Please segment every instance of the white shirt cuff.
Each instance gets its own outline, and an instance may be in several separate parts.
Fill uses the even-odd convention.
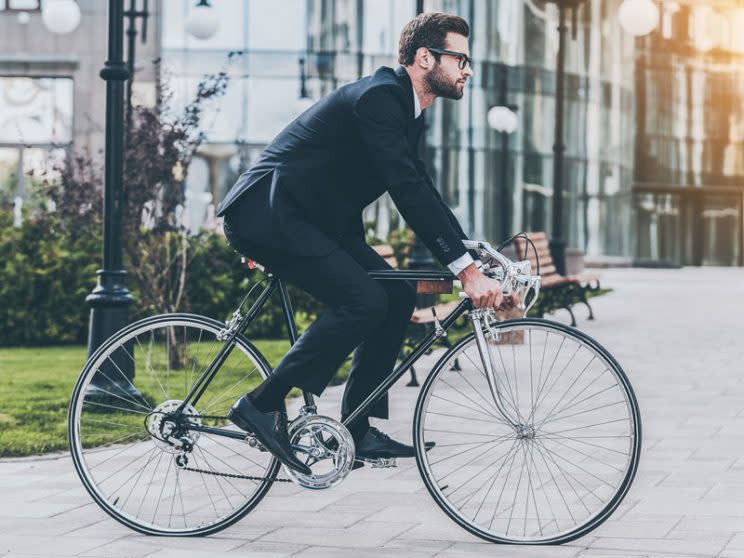
[[[452,262],[447,266],[452,273],[456,276],[460,273],[471,264],[476,263],[472,257],[469,253],[467,253]]]

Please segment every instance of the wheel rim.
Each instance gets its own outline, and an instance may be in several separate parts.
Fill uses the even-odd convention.
[[[448,515],[472,533],[492,541],[529,544],[564,542],[587,532],[603,521],[622,499],[636,470],[640,430],[636,401],[623,373],[596,343],[570,330],[540,321],[523,321],[499,326],[499,342],[489,341],[492,359],[506,407],[519,417],[516,428],[504,421],[491,398],[474,338],[466,341],[428,378],[417,409],[416,443],[421,449],[428,440],[437,443],[429,452],[418,451],[419,466],[430,492]],[[460,371],[451,370],[456,360]]]
[[[217,472],[238,475],[273,478],[278,466],[270,454],[252,448],[242,440],[224,437],[209,433],[184,430],[182,438],[193,446],[182,452],[162,440],[166,437],[163,428],[169,413],[176,408],[222,345],[217,339],[219,324],[185,318],[153,321],[128,328],[100,350],[89,363],[77,386],[71,410],[70,443],[75,464],[86,487],[100,505],[115,518],[137,530],[162,534],[180,534],[208,532],[238,519],[259,501],[270,485],[270,481],[244,479],[211,474]],[[248,346],[238,343],[195,407],[185,409],[195,423],[240,431],[223,419],[194,418],[195,414],[223,417],[236,399],[255,385],[267,374],[267,366]],[[191,471],[177,465],[198,469],[206,472]],[[126,379],[133,367],[134,378]]]

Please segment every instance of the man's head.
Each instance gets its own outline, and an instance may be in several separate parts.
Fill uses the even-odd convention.
[[[458,99],[462,97],[466,80],[473,74],[470,66],[468,41],[469,27],[466,21],[458,16],[442,13],[425,13],[419,15],[408,23],[401,32],[399,47],[399,63],[405,66],[414,79],[420,78],[428,93],[445,98]]]

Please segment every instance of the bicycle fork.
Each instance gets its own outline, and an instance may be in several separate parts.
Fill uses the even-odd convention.
[[[495,404],[499,412],[508,423],[520,433],[524,426],[513,415],[504,403],[500,387],[496,379],[490,347],[486,338],[485,329],[489,335],[494,335],[488,322],[487,314],[484,310],[475,308],[469,312],[469,318],[472,322],[479,354],[484,367],[484,371],[491,394]]]

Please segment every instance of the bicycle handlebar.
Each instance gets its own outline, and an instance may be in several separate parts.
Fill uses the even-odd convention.
[[[531,274],[531,265],[529,260],[513,261],[499,252],[487,242],[474,240],[463,240],[466,249],[476,251],[484,267],[480,270],[484,273],[492,272],[494,277],[502,283],[502,294],[508,295],[516,291],[520,300],[519,308],[524,308],[524,316],[536,302],[540,291],[540,276]],[[524,306],[524,301],[531,290],[535,293],[528,306]]]

